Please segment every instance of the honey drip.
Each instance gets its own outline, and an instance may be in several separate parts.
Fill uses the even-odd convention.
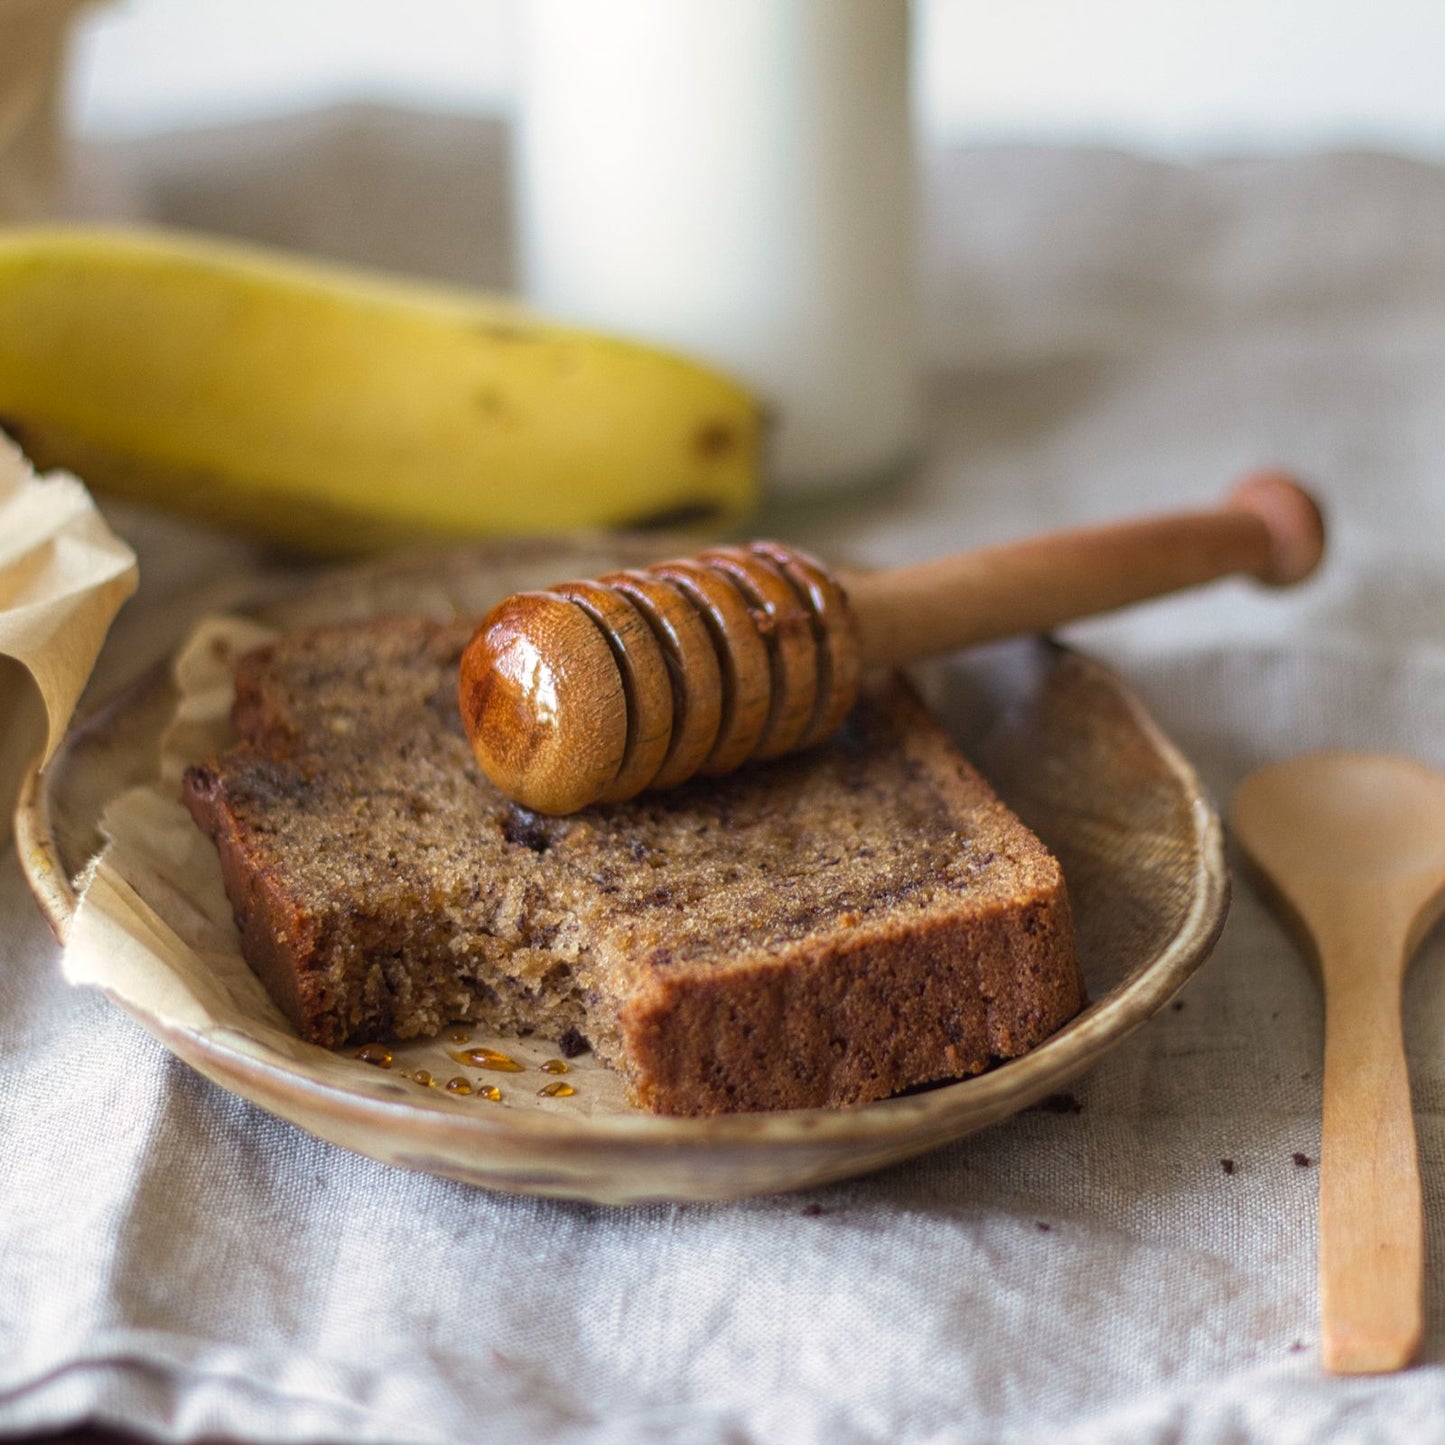
[[[417,1069],[410,1077],[418,1084],[423,1086],[430,1087],[435,1086],[435,1081],[432,1075],[428,1070],[422,1069]]]
[[[573,1086],[562,1080],[556,1080],[542,1087],[538,1092],[540,1097],[566,1097],[574,1095],[576,1091]]]
[[[479,1084],[476,1089],[476,1097],[493,1102],[500,1102],[503,1098],[502,1092],[496,1085],[486,1084]]]
[[[457,1026],[450,1029],[446,1036],[449,1042],[460,1044],[470,1043],[471,1035],[470,1030]]]
[[[559,1058],[551,1058],[539,1065],[541,1071],[552,1074],[564,1074],[570,1071],[569,1065],[563,1060]]]
[[[471,1083],[465,1078],[461,1076],[454,1076],[446,1081],[445,1088],[449,1093],[464,1095],[470,1095],[473,1091]]]
[[[364,1062],[380,1068],[390,1068],[393,1062],[393,1053],[382,1045],[373,1043],[364,1046],[356,1052],[355,1057]]]
[[[507,1055],[491,1049],[478,1046],[461,1050],[448,1050],[448,1055],[456,1062],[466,1066],[504,1072],[521,1072],[525,1066]]]

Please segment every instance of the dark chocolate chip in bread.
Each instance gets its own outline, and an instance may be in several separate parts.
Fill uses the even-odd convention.
[[[394,618],[296,633],[243,659],[237,671],[236,747],[185,775],[186,804],[216,844],[248,960],[305,1038],[327,1046],[436,1034],[451,1019],[588,1046],[623,1075],[637,1104],[660,1112],[682,1114],[855,1104],[935,1080],[968,1075],[1038,1044],[1082,1005],[1065,887],[1056,861],[1005,808],[901,681],[871,687],[834,741],[814,751],[632,802],[555,819],[529,813],[497,795],[479,774],[462,731],[456,700],[456,664],[473,624]]]

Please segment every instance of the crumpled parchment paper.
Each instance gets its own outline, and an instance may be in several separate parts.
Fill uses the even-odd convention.
[[[135,554],[110,529],[81,482],[66,473],[36,474],[17,447],[0,432],[0,847],[10,838],[13,807],[23,774],[38,758],[47,762],[58,746],[88,680],[112,620],[139,582]]]

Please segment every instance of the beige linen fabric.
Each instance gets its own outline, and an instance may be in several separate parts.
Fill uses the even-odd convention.
[[[66,170],[61,115],[63,64],[71,22],[86,0],[0,0],[0,222],[37,219],[51,214],[63,194]]]
[[[1181,1000],[1077,1085],[1077,1112],[1036,1111],[901,1168],[805,1196],[620,1210],[501,1197],[383,1167],[314,1141],[199,1079],[99,998],[66,989],[11,852],[0,863],[0,1433],[47,1429],[94,1415],[167,1439],[624,1442],[1180,1442],[1426,1440],[1445,1433],[1445,943],[1429,942],[1410,981],[1407,1021],[1430,1234],[1430,1313],[1424,1365],[1396,1378],[1331,1381],[1317,1367],[1314,1277],[1321,1009],[1306,966],[1245,884],[1216,954]],[[801,540],[895,562],[1039,528],[1213,499],[1239,468],[1266,460],[1298,465],[1324,493],[1336,527],[1330,569],[1312,589],[1276,598],[1235,583],[1073,631],[1122,667],[1222,799],[1253,765],[1321,744],[1403,749],[1445,766],[1445,171],[1386,157],[1333,156],[1182,168],[1081,151],[982,150],[939,157],[930,182],[928,456],[894,492],[773,520]],[[150,208],[182,222],[251,215],[254,231],[354,251],[369,219],[378,258],[400,261],[397,193],[424,231],[429,176],[453,232],[425,237],[421,265],[473,278],[505,274],[505,258],[464,243],[497,225],[500,183],[469,168],[496,132],[372,117],[303,126],[304,156],[242,164],[191,189],[173,148],[128,155]],[[115,513],[141,554],[143,585],[103,659],[111,677],[163,648],[188,619],[187,596],[255,556],[176,526]],[[317,209],[311,169],[321,155],[364,168],[375,204],[362,211],[344,174]]]

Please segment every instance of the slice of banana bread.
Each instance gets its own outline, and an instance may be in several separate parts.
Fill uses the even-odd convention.
[[[992,793],[906,686],[893,679],[867,693],[840,734],[821,750],[564,819],[530,814],[497,795],[478,772],[458,719],[455,670],[473,624],[394,618],[296,633],[244,658],[236,674],[236,747],[186,774],[185,802],[216,845],[248,960],[305,1038],[327,1046],[435,1034],[450,1020],[472,1020],[498,1032],[588,1039],[644,1108],[675,1114],[840,1105],[877,1099],[914,1085],[971,1074],[1035,1046],[1077,1011],[1084,997],[1059,865]]]

